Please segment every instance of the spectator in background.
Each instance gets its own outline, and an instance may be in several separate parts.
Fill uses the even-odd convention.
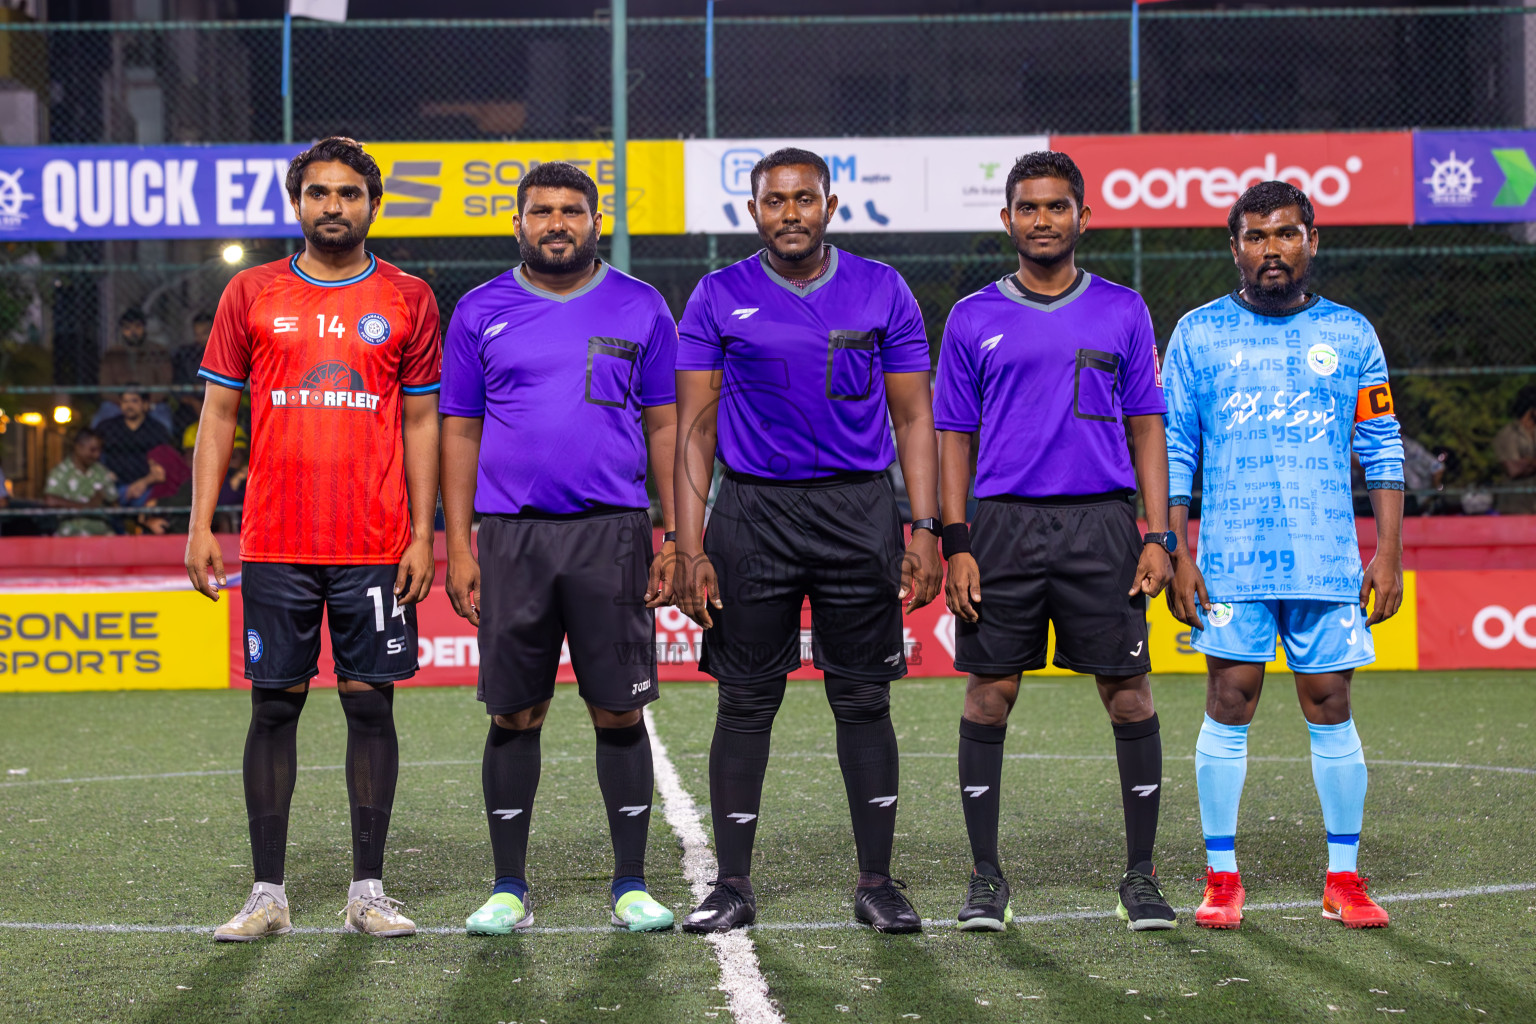
[[[129,385],[162,386],[171,384],[173,376],[170,354],[164,346],[149,340],[144,314],[136,308],[130,308],[119,317],[117,342],[105,349],[101,359],[99,381],[103,386],[124,387]],[[163,395],[155,395],[150,415],[170,431],[171,415],[163,400]],[[116,404],[105,400],[90,425],[95,428],[122,411]],[[110,460],[110,444],[106,456]]]
[[[9,503],[9,484],[4,473],[3,467],[0,467],[0,508],[8,507]]]
[[[45,504],[51,507],[71,507],[86,508],[116,505],[117,489],[112,473],[101,463],[103,444],[97,433],[89,428],[82,428],[75,436],[70,456],[55,466],[48,476],[45,492]],[[97,517],[78,517],[62,520],[57,531],[58,536],[94,536],[111,534],[113,530],[106,519]]]
[[[193,449],[205,396],[200,386],[197,392],[178,393],[172,419],[172,434],[182,447],[189,450]]]
[[[1511,408],[1512,421],[1499,430],[1493,440],[1493,449],[1508,484],[1536,484],[1536,384],[1528,384],[1517,393]],[[1498,496],[1497,507],[1500,514],[1536,514],[1536,493],[1505,493]]]
[[[213,324],[213,315],[205,310],[196,314],[191,322],[192,334],[192,343],[177,346],[171,353],[173,383],[184,385],[202,385],[203,381],[197,377]]]
[[[171,445],[171,438],[168,429],[148,416],[148,398],[138,390],[126,390],[120,397],[120,414],[102,422],[97,428],[101,444],[101,461],[117,480],[119,501],[125,505],[140,505],[147,499],[148,489],[165,480],[164,467],[150,461],[148,452],[161,445]]]

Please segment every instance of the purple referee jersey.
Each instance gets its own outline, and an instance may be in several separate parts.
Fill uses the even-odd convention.
[[[640,409],[675,402],[674,363],[677,330],[663,299],[654,288],[603,263],[590,283],[565,296],[533,287],[518,266],[466,294],[456,307],[445,337],[440,411],[443,415],[484,418],[475,503],[477,512],[491,514],[530,512],[565,514],[607,508],[647,508],[646,480],[647,451]]]
[[[1151,319],[1146,305],[1137,292],[1081,271],[1078,281],[1066,293],[1048,298],[1024,291],[1013,274],[963,299],[952,309],[943,338],[935,390],[935,426],[940,430],[980,433],[975,493],[978,498],[1008,495],[1029,498],[1100,494],[1136,488],[1122,417],[1165,413]]]
[[[733,471],[776,480],[803,480],[850,472],[884,470],[895,458],[882,374],[929,371],[930,357],[921,313],[906,283],[892,267],[832,248],[828,272],[802,290],[772,270],[764,252],[705,276],[693,292],[679,325],[677,370],[724,370],[717,431],[719,459]]]

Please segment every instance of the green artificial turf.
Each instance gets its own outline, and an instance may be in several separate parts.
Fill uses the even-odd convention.
[[[335,934],[351,867],[343,772],[344,722],[332,691],[312,694],[300,730],[301,773],[293,807],[287,882],[296,927],[328,930],[243,945],[214,945],[206,932],[238,910],[251,882],[239,769],[249,700],[239,691],[0,696],[0,769],[0,807],[0,921],[71,925],[53,930],[0,927],[0,1021],[201,1021],[730,1022],[713,945],[682,933],[635,935],[605,930],[611,854],[592,764],[592,730],[573,688],[562,687],[543,734],[545,762],[528,857],[538,925],[567,930],[488,940],[435,932],[389,942]],[[773,999],[787,1022],[836,1021],[1524,1021],[1536,1019],[1536,890],[1390,902],[1391,928],[1350,932],[1318,915],[1326,852],[1303,724],[1286,676],[1277,676],[1255,722],[1237,845],[1250,905],[1305,901],[1305,907],[1250,911],[1240,932],[1179,930],[1135,935],[1110,916],[1125,851],[1111,731],[1088,680],[1032,679],[1012,715],[1004,780],[1001,851],[1021,923],[1004,935],[964,934],[936,925],[921,936],[882,936],[850,928],[854,855],[830,715],[819,684],[792,684],[776,729],[754,867],[761,927],[750,933]],[[1356,714],[1372,770],[1360,864],[1380,896],[1536,882],[1536,677],[1517,673],[1378,673],[1356,681]],[[423,928],[456,928],[487,894],[492,873],[478,779],[485,720],[469,689],[410,689],[396,700],[403,765],[385,869],[388,889]],[[953,757],[962,692],[959,680],[910,680],[895,685],[893,713],[905,760],[894,869],[925,918],[948,922],[959,907],[969,863]],[[1198,902],[1204,867],[1191,755],[1203,708],[1203,680],[1171,675],[1154,679],[1166,758],[1158,873],[1176,906]],[[656,727],[708,827],[707,759],[715,691],[708,685],[670,684],[654,708]],[[651,892],[681,914],[690,902],[676,839],[660,813],[652,815]],[[81,931],[89,925],[198,928],[182,932]],[[1437,763],[1525,769],[1506,773]]]

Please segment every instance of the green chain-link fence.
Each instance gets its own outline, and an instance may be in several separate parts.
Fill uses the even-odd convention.
[[[1132,126],[1130,12],[963,16],[717,18],[714,23],[714,132],[720,136],[975,135],[1124,132]],[[1149,132],[1483,128],[1536,126],[1536,8],[1487,6],[1455,8],[1140,12],[1139,126]],[[292,135],[299,140],[342,131],[366,140],[601,139],[610,136],[610,26],[602,19],[296,23],[293,33]],[[1358,307],[1376,323],[1399,383],[1405,431],[1457,453],[1462,483],[1481,486],[1501,479],[1488,444],[1515,392],[1536,370],[1536,225],[1331,229],[1324,236],[1317,285],[1331,297]],[[0,87],[38,96],[38,143],[276,142],[283,138],[281,23],[277,22],[0,25]],[[100,357],[127,309],[143,310],[151,342],[172,348],[193,343],[193,317],[212,308],[230,274],[214,242],[148,241],[0,245],[0,405],[10,417],[69,404],[74,424],[92,419],[102,396]],[[1235,274],[1218,230],[1091,231],[1080,255],[1090,270],[1127,283],[1138,279],[1164,339],[1179,315],[1230,288]],[[706,24],[701,18],[630,19],[629,128],[631,138],[704,137],[712,126],[705,79]],[[896,265],[918,294],[935,340],[953,301],[1006,272],[1013,259],[1001,234],[990,234],[840,235],[839,244]],[[446,315],[464,292],[517,260],[514,239],[486,238],[377,239],[378,254],[428,278]],[[661,289],[678,313],[701,273],[756,249],[750,236],[635,236],[632,270]],[[0,439],[0,466],[35,493],[41,467],[63,455],[59,441],[33,454],[14,429]],[[289,242],[250,242],[248,262],[279,257]],[[176,416],[176,388],[164,388],[166,412]]]

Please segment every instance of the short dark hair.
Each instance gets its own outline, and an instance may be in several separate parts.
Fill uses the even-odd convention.
[[[1315,211],[1312,203],[1303,191],[1288,182],[1273,180],[1258,183],[1247,189],[1230,208],[1228,216],[1229,236],[1236,240],[1241,229],[1243,215],[1250,213],[1265,216],[1290,206],[1298,206],[1304,226],[1310,231],[1314,225]]]
[[[119,327],[131,323],[137,323],[142,325],[146,323],[146,318],[142,311],[135,307],[130,307],[121,314],[118,320]]]
[[[1512,402],[1511,413],[1513,418],[1518,420],[1523,417],[1526,413],[1536,409],[1536,383],[1524,385],[1518,392]]]
[[[370,203],[382,197],[384,189],[380,170],[376,162],[356,140],[342,136],[335,136],[319,141],[290,161],[285,181],[286,190],[291,200],[297,202],[301,196],[304,172],[312,162],[340,162],[359,173],[365,181]]]
[[[149,399],[148,393],[144,390],[140,384],[134,382],[126,385],[120,389],[118,393],[120,398],[131,394],[137,396],[141,402],[148,403]]]
[[[792,147],[785,147],[768,154],[760,159],[753,167],[750,173],[750,187],[755,198],[761,178],[768,172],[779,167],[792,166],[810,166],[817,171],[824,193],[831,194],[831,175],[827,164],[821,156],[808,150]]]
[[[87,426],[79,429],[74,435],[71,443],[71,447],[77,447],[83,442],[94,439],[100,442],[100,435],[93,429]]]
[[[1071,157],[1064,153],[1050,150],[1027,153],[1016,160],[1007,177],[1005,187],[1006,205],[1011,208],[1015,187],[1019,181],[1042,178],[1055,178],[1066,182],[1079,209],[1084,205],[1085,187],[1083,175]]]
[[[585,196],[590,212],[594,214],[599,212],[597,185],[591,177],[573,163],[565,161],[551,161],[539,164],[527,172],[518,183],[516,192],[517,210],[520,216],[524,208],[527,192],[532,188],[562,188],[581,191]]]

